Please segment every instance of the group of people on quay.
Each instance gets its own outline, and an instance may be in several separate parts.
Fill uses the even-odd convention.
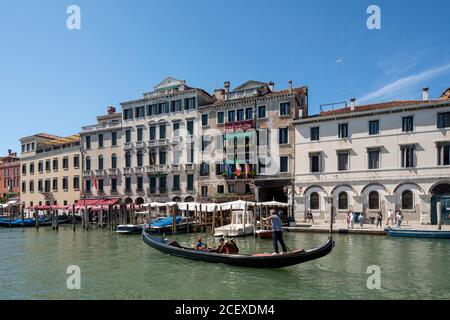
[[[355,211],[349,210],[346,215],[347,229],[353,229],[355,223],[357,221],[362,229],[366,220],[364,213],[355,214]],[[387,214],[387,218],[384,226],[389,226],[389,223],[395,224],[395,228],[399,229],[401,228],[401,224],[403,220],[403,214],[400,209],[396,210],[394,214],[392,210],[388,208]],[[383,214],[381,210],[379,210],[376,219],[376,227],[383,228]]]

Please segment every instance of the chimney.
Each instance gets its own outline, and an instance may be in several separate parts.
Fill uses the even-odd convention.
[[[230,87],[230,83],[229,81],[225,81],[224,83],[224,87],[225,93],[229,93]]]
[[[107,112],[109,116],[110,115],[116,113],[116,108],[112,106],[110,106],[107,108]]]
[[[356,100],[357,99],[353,98],[351,99],[350,100],[350,109],[353,110],[354,110],[354,109],[356,105]]]
[[[274,82],[270,81],[272,82],[269,82],[268,87],[269,85],[269,90],[272,92],[276,91],[275,90],[274,86],[275,86]]]
[[[10,149],[8,149],[8,156],[11,156],[12,154],[12,150]]]
[[[429,100],[429,88],[427,87],[428,88],[423,88],[422,93],[422,100],[427,101],[425,100]]]
[[[214,90],[214,97],[219,101],[223,101],[225,97],[224,98],[225,94],[225,90],[223,89],[218,89]]]
[[[292,93],[292,88],[293,84],[292,80],[290,80],[288,81],[289,93]]]

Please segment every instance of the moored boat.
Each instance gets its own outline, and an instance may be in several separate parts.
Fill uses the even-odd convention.
[[[273,231],[270,229],[259,229],[255,231],[255,236],[262,239],[271,239],[272,237]]]
[[[155,234],[171,234],[173,230],[173,217],[168,217],[160,219],[154,222],[149,225],[144,225],[147,232]],[[188,228],[192,228],[193,223],[189,221],[186,217],[177,216],[175,219],[176,223],[176,233],[183,233],[188,231]]]
[[[130,224],[128,225],[118,225],[116,228],[115,232],[119,234],[141,234],[144,226],[143,224],[137,225]]]
[[[192,248],[183,247],[174,241],[168,239],[153,237],[143,231],[143,241],[150,246],[157,250],[167,254],[188,259],[214,263],[222,263],[235,266],[261,268],[280,268],[295,265],[320,258],[325,256],[331,252],[334,245],[331,235],[323,245],[317,248],[309,250],[297,250],[289,253],[276,255],[268,254],[257,254],[253,255],[237,254],[223,254],[214,252],[202,251],[196,250]]]
[[[385,230],[388,236],[397,237],[410,237],[425,238],[446,239],[450,239],[450,231],[438,230],[427,230],[405,229],[393,229],[389,227],[385,229]]]

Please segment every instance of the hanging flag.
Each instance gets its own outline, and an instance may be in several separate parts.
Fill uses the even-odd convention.
[[[248,174],[250,170],[250,167],[248,163],[246,161],[245,164],[245,172],[246,178],[248,178]]]
[[[97,184],[97,180],[94,176],[94,187],[96,191],[98,191]]]
[[[227,162],[225,163],[228,176],[231,176],[232,174],[232,170],[231,165]]]
[[[242,171],[241,167],[239,163],[236,163],[236,176],[240,177],[238,176],[240,176]]]

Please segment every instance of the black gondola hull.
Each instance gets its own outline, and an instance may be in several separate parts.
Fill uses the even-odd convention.
[[[281,268],[290,266],[321,258],[325,256],[331,252],[334,246],[334,242],[331,237],[320,247],[315,249],[304,251],[294,252],[281,255],[266,255],[262,256],[242,255],[230,255],[199,251],[188,248],[180,248],[169,245],[170,240],[152,237],[143,232],[143,241],[155,249],[167,254],[188,259],[213,263],[221,263],[236,266],[258,268]]]

